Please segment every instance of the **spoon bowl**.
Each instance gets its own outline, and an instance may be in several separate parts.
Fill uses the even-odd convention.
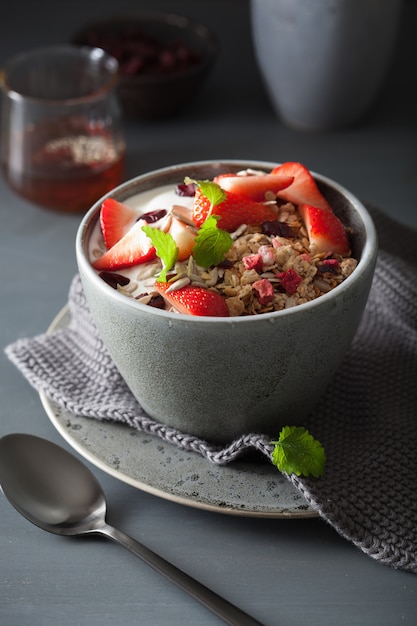
[[[17,511],[35,525],[51,533],[70,536],[100,534],[122,545],[198,600],[228,624],[235,626],[261,626],[259,622],[134,539],[106,523],[106,500],[100,484],[90,470],[73,455],[61,447],[42,438],[31,435],[18,433],[6,435],[0,439],[0,485],[4,494]]]
[[[104,517],[106,510],[106,501],[100,485],[93,474],[69,452],[44,439],[27,435],[10,435],[0,439],[0,470],[1,484],[4,494],[17,510],[27,519],[44,530],[62,535],[74,535],[90,532],[97,522]]]

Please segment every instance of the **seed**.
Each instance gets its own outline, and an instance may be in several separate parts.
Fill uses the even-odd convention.
[[[211,287],[215,285],[218,280],[218,272],[217,267],[215,267],[211,270],[210,270],[208,279],[206,281],[207,286]]]
[[[194,286],[203,288],[207,288],[207,284],[202,280],[192,280],[191,283]]]
[[[172,282],[166,291],[166,293],[169,293],[180,289],[190,284],[190,280],[188,276],[179,279]]]
[[[233,233],[230,233],[232,240],[235,240],[246,231],[247,225],[243,224],[237,228]]]
[[[187,274],[184,272],[180,272],[175,275],[170,277],[168,280],[169,283],[173,283],[184,278],[187,278]]]
[[[319,279],[315,279],[313,282],[313,285],[318,288],[321,292],[326,293],[330,291],[331,289],[330,285],[323,280]]]
[[[123,293],[128,294],[132,294],[137,288],[137,283],[136,283],[133,281],[130,282],[130,283],[124,286],[121,286],[120,283],[117,287],[117,289]]]
[[[196,225],[192,218],[192,211],[185,207],[178,205],[174,205],[171,211],[173,216],[180,220],[180,221],[193,228],[197,230]]]
[[[200,282],[204,283],[204,282],[201,276],[197,274],[191,273],[187,275],[189,276],[190,281],[195,282]]]

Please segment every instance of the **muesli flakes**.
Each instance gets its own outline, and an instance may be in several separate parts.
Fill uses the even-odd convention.
[[[242,225],[232,234],[233,244],[219,265],[206,269],[197,266],[191,256],[188,262],[177,262],[169,275],[170,289],[179,289],[186,284],[202,286],[219,293],[225,300],[231,316],[257,315],[291,308],[313,300],[335,288],[355,270],[357,262],[354,258],[328,253],[314,253],[310,248],[307,232],[296,206],[290,203],[280,205],[279,218],[273,222],[265,222],[258,226]],[[162,309],[163,303],[153,287],[159,266],[157,261],[138,266],[132,284],[144,286],[149,291],[138,294],[131,285],[117,284],[116,288],[126,295]]]

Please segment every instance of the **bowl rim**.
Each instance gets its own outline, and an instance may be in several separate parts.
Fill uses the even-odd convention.
[[[263,321],[269,322],[298,313],[308,313],[325,306],[327,302],[342,292],[350,289],[351,284],[368,272],[370,266],[375,266],[378,249],[378,239],[375,225],[369,212],[361,201],[351,192],[342,185],[323,175],[309,170],[316,180],[330,186],[346,197],[362,221],[366,237],[357,267],[344,281],[332,290],[311,301],[287,309],[249,316],[236,316],[224,317],[196,316],[162,310],[141,303],[119,292],[105,282],[93,268],[88,257],[88,237],[98,219],[102,202],[109,197],[116,197],[152,177],[162,176],[166,174],[173,175],[177,171],[197,167],[228,166],[257,169],[272,169],[280,163],[266,161],[222,158],[206,160],[185,162],[152,170],[134,177],[119,185],[96,201],[83,217],[77,229],[75,246],[77,263],[102,294],[125,306],[131,307],[143,313],[159,316],[171,320],[180,320],[195,324],[251,324]],[[138,189],[133,195],[142,191]]]

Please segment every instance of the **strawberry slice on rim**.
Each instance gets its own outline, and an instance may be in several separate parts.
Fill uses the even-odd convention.
[[[325,198],[318,188],[317,184],[309,170],[302,164],[298,162],[286,162],[272,169],[272,174],[283,176],[292,176],[294,179],[292,184],[277,193],[278,197],[292,203],[297,205],[302,204],[308,204],[332,211],[332,207]]]
[[[209,199],[197,188],[195,193],[193,209],[193,220],[199,228],[210,214],[219,215],[218,227],[229,232],[236,230],[241,224],[249,224],[253,225],[262,223],[264,221],[271,221],[277,219],[277,213],[268,205],[253,201],[242,195],[225,191],[226,195],[226,199],[213,207]]]
[[[130,207],[112,198],[106,198],[101,205],[100,216],[100,225],[103,239],[107,249],[112,247],[124,236],[137,219],[137,211]]]
[[[99,258],[93,262],[93,267],[97,270],[117,270],[126,268],[153,260],[156,255],[156,251],[151,241],[143,231],[141,227],[148,223],[142,219],[138,219],[123,237],[119,240]]]
[[[338,217],[332,211],[307,204],[300,204],[299,211],[306,227],[312,251],[320,253],[327,252],[347,256],[351,252],[345,227]]]
[[[270,192],[276,195],[280,191],[288,187],[294,180],[294,176],[282,176],[278,174],[252,175],[221,174],[214,178],[214,182],[218,184],[223,190],[241,195],[251,200],[258,202],[265,202],[265,193]]]
[[[230,316],[229,310],[225,301],[218,293],[205,288],[191,285],[173,291],[167,292],[172,283],[160,282],[155,282],[155,289],[163,296],[166,301],[176,309],[179,313],[197,316],[228,317]]]

